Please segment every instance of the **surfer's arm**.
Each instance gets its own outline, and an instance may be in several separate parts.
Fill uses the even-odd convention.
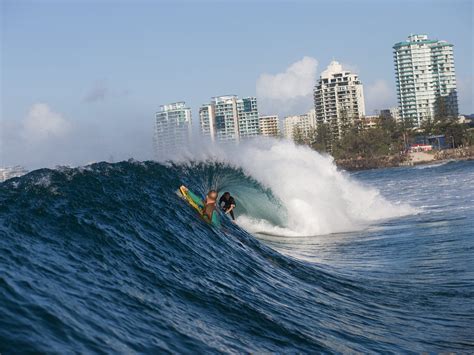
[[[224,212],[227,214],[229,213],[234,209],[235,205],[234,204],[230,204],[232,205]]]

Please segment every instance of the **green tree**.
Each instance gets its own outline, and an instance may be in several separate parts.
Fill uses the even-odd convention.
[[[329,124],[321,122],[317,124],[315,140],[311,143],[312,148],[320,152],[330,152],[331,148],[332,135],[331,130]]]
[[[461,146],[469,145],[469,140],[470,142],[468,131],[466,125],[458,123],[456,120],[450,119],[447,124],[443,125],[443,134],[444,134],[448,144],[451,144],[454,149]]]
[[[297,144],[301,144],[299,145],[305,144],[305,138],[303,132],[301,128],[297,126],[296,125],[293,129],[293,141]]]
[[[436,126],[432,119],[430,115],[427,115],[426,119],[424,120],[423,121],[420,128],[421,128],[422,133],[426,136],[432,135],[432,134],[436,133]]]
[[[348,110],[344,107],[340,109],[340,112],[338,117],[339,123],[339,137],[341,138],[343,137],[351,131],[353,127],[353,125],[349,116]]]
[[[434,116],[435,122],[441,122],[445,121],[449,118],[453,118],[447,107],[446,102],[446,97],[440,96],[438,96],[435,101],[435,114]]]

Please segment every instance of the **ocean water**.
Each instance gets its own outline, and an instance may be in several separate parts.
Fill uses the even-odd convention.
[[[344,352],[474,352],[474,162],[453,162],[429,166],[375,170],[349,174],[338,170],[330,158],[288,143],[269,141],[242,147],[237,155],[221,150],[188,156],[171,163],[143,162],[100,163],[80,168],[41,169],[0,184],[0,353],[49,352],[154,353],[281,352],[285,353]],[[231,191],[237,200],[237,224],[222,216],[222,229],[216,229],[203,222],[175,193],[181,182],[202,195],[211,187]]]

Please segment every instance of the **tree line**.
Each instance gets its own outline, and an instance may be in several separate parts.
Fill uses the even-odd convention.
[[[383,116],[378,117],[375,127],[370,128],[364,127],[363,120],[350,120],[343,111],[339,120],[328,123],[318,123],[316,127],[305,134],[300,128],[296,127],[293,133],[294,141],[299,144],[305,144],[320,152],[329,153],[336,159],[348,159],[361,158],[368,159],[391,155],[400,155],[405,154],[410,145],[414,143],[417,136],[423,136],[444,135],[447,143],[453,148],[474,145],[474,131],[467,125],[459,122],[457,118],[447,112],[443,99],[438,105],[434,119],[426,118],[420,128],[414,128],[412,122],[405,120],[395,121],[394,119]]]

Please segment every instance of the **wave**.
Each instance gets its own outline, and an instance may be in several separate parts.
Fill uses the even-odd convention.
[[[0,352],[169,352],[173,353],[218,352],[381,352],[419,350],[420,338],[414,339],[395,332],[381,336],[395,318],[397,329],[414,329],[412,309],[403,313],[399,305],[412,299],[411,288],[388,279],[378,283],[334,268],[284,256],[253,237],[246,229],[277,235],[312,235],[356,228],[368,223],[412,212],[410,207],[390,203],[375,190],[361,184],[335,167],[331,159],[287,142],[263,141],[233,147],[211,147],[167,163],[129,161],[114,164],[100,163],[81,168],[41,169],[0,184]],[[231,191],[237,198],[240,227],[223,216],[222,228],[213,228],[198,218],[193,210],[174,193],[182,182],[201,195],[212,187]],[[465,348],[456,339],[428,348],[436,350]],[[442,324],[427,334],[434,339],[445,330]],[[426,299],[418,297],[413,301],[412,308]]]
[[[258,233],[275,233],[287,235],[316,235],[351,231],[365,228],[368,224],[385,219],[394,218],[416,213],[416,209],[400,202],[388,202],[378,190],[361,184],[345,172],[338,169],[330,156],[322,155],[307,147],[296,145],[292,142],[272,139],[262,139],[243,143],[236,147],[198,145],[204,149],[179,157],[174,157],[174,161],[188,165],[191,170],[196,162],[211,164],[216,163],[232,169],[224,172],[216,171],[206,187],[214,186],[221,190],[229,190],[235,195],[240,208],[238,222],[248,230]]]
[[[440,167],[447,164],[454,162],[456,161],[454,160],[447,160],[437,163],[427,164],[415,166],[415,169],[421,170],[435,168]]]

